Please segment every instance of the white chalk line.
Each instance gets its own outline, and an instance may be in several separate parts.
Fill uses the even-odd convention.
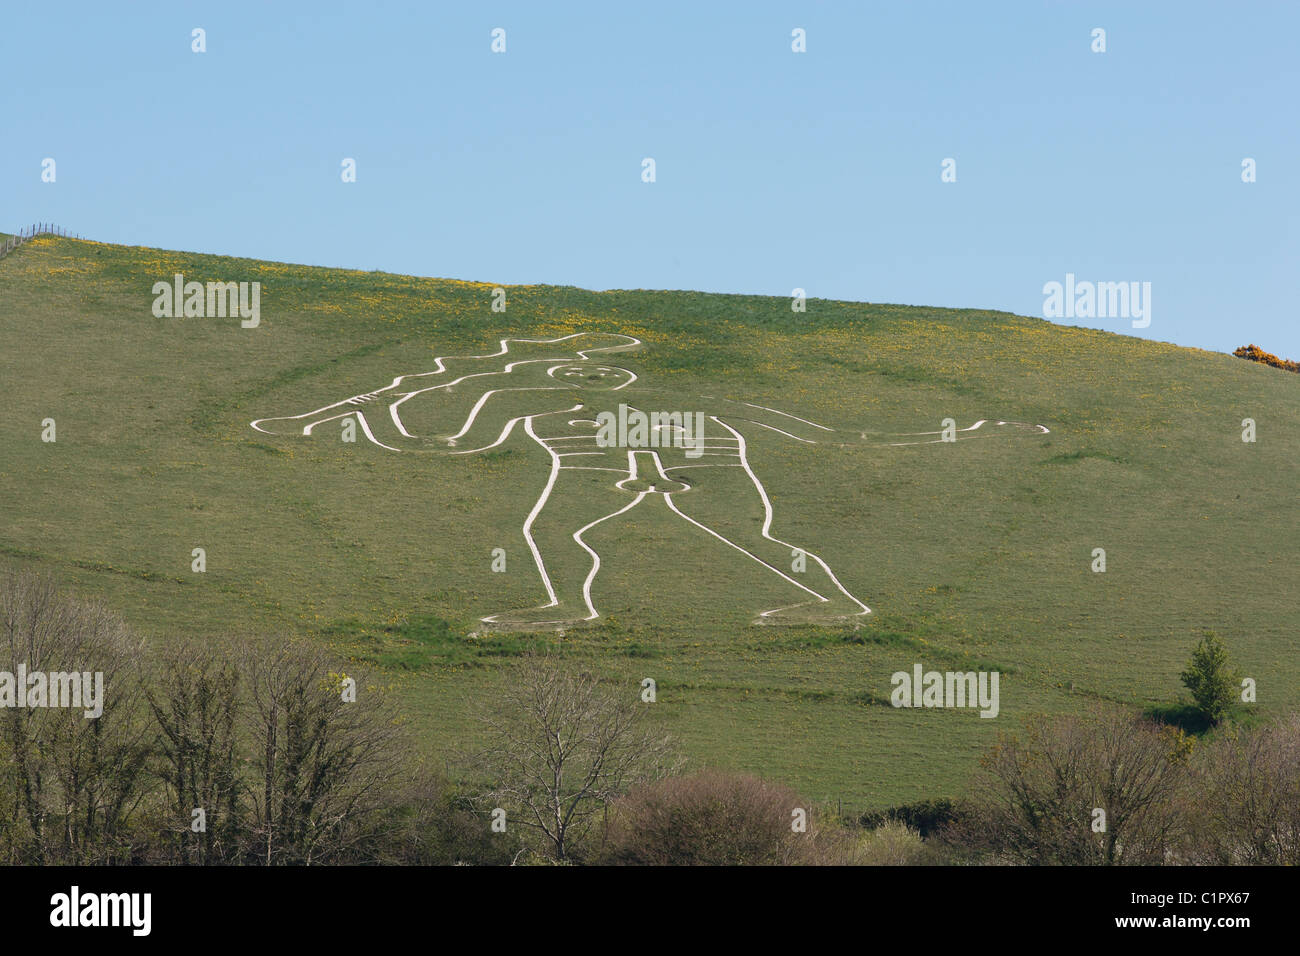
[[[562,470],[602,471],[629,475],[615,486],[638,479],[638,453],[650,453],[660,476],[677,484],[666,472],[657,452],[629,451],[629,469],[561,464],[562,457],[603,456],[604,452],[557,453],[548,443],[569,440],[587,440],[589,436],[559,436],[542,440],[533,429],[533,419],[563,412],[548,412],[509,418],[496,440],[482,447],[447,452],[455,455],[474,454],[503,444],[521,420],[526,434],[552,458],[547,483],[523,524],[522,530],[550,602],[541,608],[560,606],[560,602],[532,532]],[[709,439],[715,442],[735,442],[735,448],[716,445],[701,446],[702,456],[739,458],[736,464],[716,463],[672,466],[667,471],[703,467],[743,467],[765,508],[761,537],[814,560],[840,593],[860,609],[854,617],[871,613],[870,608],[847,590],[821,556],[772,536],[773,508],[764,486],[749,465],[746,438],[715,414],[708,417],[735,437]],[[601,565],[600,555],[581,536],[602,522],[630,511],[649,494],[660,493],[672,512],[824,603],[831,601],[740,545],[682,511],[673,500],[673,492],[650,491],[638,492],[630,503],[591,522],[571,535],[593,560],[582,589],[589,621],[600,618],[590,592]],[[344,406],[355,406],[371,402],[408,380],[446,373],[445,360],[494,358],[509,354],[510,343],[551,345],[589,334],[579,332],[553,339],[501,338],[499,351],[487,355],[434,357],[434,371],[397,376],[389,385],[300,415],[258,419],[250,423],[255,430],[274,435],[260,425],[274,421],[301,421]],[[552,356],[509,363],[501,370],[466,374],[454,380],[405,393],[389,405],[389,415],[402,437],[415,438],[403,424],[397,407],[418,394],[454,386],[469,379],[506,374],[522,364],[550,363],[550,375],[572,360]],[[487,401],[500,392],[564,390],[565,385],[491,389],[478,398],[460,430],[447,441],[450,446],[470,431]],[[339,414],[311,420],[301,432],[309,436],[318,424],[354,416],[368,441],[386,450],[402,451],[376,439],[362,410],[352,407]],[[591,361],[589,353],[624,351],[644,344],[634,336],[620,334],[626,344],[574,350],[580,361]],[[765,411],[828,432],[834,429],[782,411],[753,403],[721,400]],[[769,424],[747,418],[739,419],[808,445],[818,443]],[[997,420],[996,425],[1012,425],[1038,429],[1040,434],[1050,433],[1047,426]],[[760,619],[802,605],[796,604],[761,612]],[[939,440],[887,443],[889,447],[943,442]],[[990,421],[979,420],[959,432],[974,432]],[[622,368],[631,378],[610,391],[626,387],[636,380],[636,374]],[[480,619],[489,625],[509,611]],[[568,620],[530,622],[540,625],[565,624]],[[916,436],[943,435],[943,431],[911,433]],[[593,420],[579,419],[568,424],[600,424]],[[580,411],[584,406],[580,403],[565,412]]]
[[[549,598],[549,604],[544,606],[556,606],[559,602],[548,574],[541,554],[531,534],[532,526],[545,504],[554,485],[559,472],[559,457],[548,449],[552,460],[552,465],[546,486],[524,522],[523,533],[542,579]],[[526,418],[524,427],[527,434],[536,441],[537,437],[533,429],[531,418]],[[484,622],[492,623],[492,618],[482,618]]]
[[[793,551],[797,550],[816,561],[840,592],[861,609],[857,616],[871,613],[870,608],[851,594],[843,585],[823,560],[811,551],[796,547],[771,535],[770,531],[773,518],[773,509],[764,487],[749,465],[747,450],[747,443],[744,436],[716,416],[709,416],[737,438],[740,451],[741,465],[759,493],[764,507],[764,520],[761,532],[762,536]],[[777,608],[761,613],[759,617],[766,617],[784,608]],[[823,601],[830,600],[823,597]]]
[[[797,581],[751,552],[681,511],[672,500],[672,494],[665,494],[665,500],[669,508],[687,521],[728,545],[746,555],[761,565],[802,590],[812,595],[820,601],[827,602],[829,599]]]
[[[593,564],[583,583],[583,598],[589,613],[588,617],[583,619],[588,621],[597,619],[599,615],[592,600],[590,590],[600,567],[600,555],[582,539],[582,534],[604,521],[630,510],[642,501],[648,492],[641,492],[627,505],[592,522],[575,532],[572,537],[593,558]]]
[[[1045,425],[1006,421],[997,421],[993,424],[998,426],[1009,425],[1039,429],[1038,434],[1049,434],[1050,430]],[[941,439],[919,442],[902,442],[880,443],[880,447],[897,447],[941,443],[946,443]],[[989,420],[978,420],[972,425],[963,429],[956,429],[957,432],[969,432],[977,430],[982,426],[989,423]],[[929,432],[908,433],[915,436],[928,435],[942,435],[943,431]]]
[[[387,386],[339,401],[299,415],[269,417],[251,421],[250,426],[265,434],[276,434],[260,426],[274,421],[300,421],[343,406],[376,399],[381,395],[394,389],[407,379],[417,378],[446,373],[445,361],[454,359],[477,360],[499,357],[509,353],[509,343],[552,345],[590,333],[578,332],[552,339],[503,338],[499,342],[499,351],[483,355],[455,356],[438,356],[433,359],[435,367],[433,371],[398,376]],[[573,361],[565,357],[537,358],[507,364],[503,370],[466,374],[452,381],[407,393],[389,406],[390,415],[399,431],[404,437],[413,438],[402,423],[396,407],[418,394],[439,389],[446,389],[472,378],[508,373],[521,364],[548,363],[562,365]],[[590,361],[590,352],[617,352],[638,347],[644,343],[638,338],[620,333],[604,333],[629,340],[623,344],[574,350],[573,354],[579,356],[579,361]],[[314,422],[303,429],[303,434],[310,434],[310,428],[318,423]],[[398,450],[374,440],[377,445],[393,450]],[[340,416],[321,420],[328,421]]]

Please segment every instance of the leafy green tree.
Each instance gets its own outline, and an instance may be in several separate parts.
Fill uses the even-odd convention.
[[[1211,725],[1219,724],[1236,698],[1237,678],[1231,667],[1227,649],[1212,631],[1207,631],[1195,648],[1186,670],[1179,676],[1190,692],[1196,709]]]

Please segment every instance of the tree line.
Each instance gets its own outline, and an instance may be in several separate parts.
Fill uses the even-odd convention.
[[[456,756],[468,784],[427,763],[377,677],[336,661],[316,644],[290,639],[248,641],[233,649],[194,642],[152,651],[103,605],[77,599],[40,574],[12,570],[0,576],[0,673],[54,673],[71,669],[103,676],[103,712],[91,720],[80,707],[20,706],[0,695],[0,860],[9,864],[331,865],[344,864],[855,865],[976,863],[1063,864],[1300,864],[1300,716],[1249,728],[1226,723],[1204,739],[1116,707],[1034,720],[998,739],[963,796],[847,819],[782,784],[746,774],[706,769],[688,772],[675,744],[639,699],[562,660],[536,654],[522,658],[503,691],[479,712],[485,746]],[[1223,721],[1229,683],[1223,649],[1207,637],[1183,678],[1197,701]]]

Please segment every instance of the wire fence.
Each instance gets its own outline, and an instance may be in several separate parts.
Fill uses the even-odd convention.
[[[64,228],[52,223],[35,223],[21,229],[0,244],[0,259],[5,256],[25,242],[37,236],[44,235],[50,235],[58,237],[81,239],[81,235],[71,233]]]

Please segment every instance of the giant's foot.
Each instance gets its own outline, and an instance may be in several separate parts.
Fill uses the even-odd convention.
[[[806,626],[827,625],[857,627],[863,625],[870,612],[847,600],[832,600],[826,601],[814,600],[761,613],[752,623],[756,625],[775,626]]]
[[[482,618],[484,629],[521,631],[538,630],[561,630],[589,623],[589,612],[585,606],[580,607],[562,603],[554,605],[508,611]]]

